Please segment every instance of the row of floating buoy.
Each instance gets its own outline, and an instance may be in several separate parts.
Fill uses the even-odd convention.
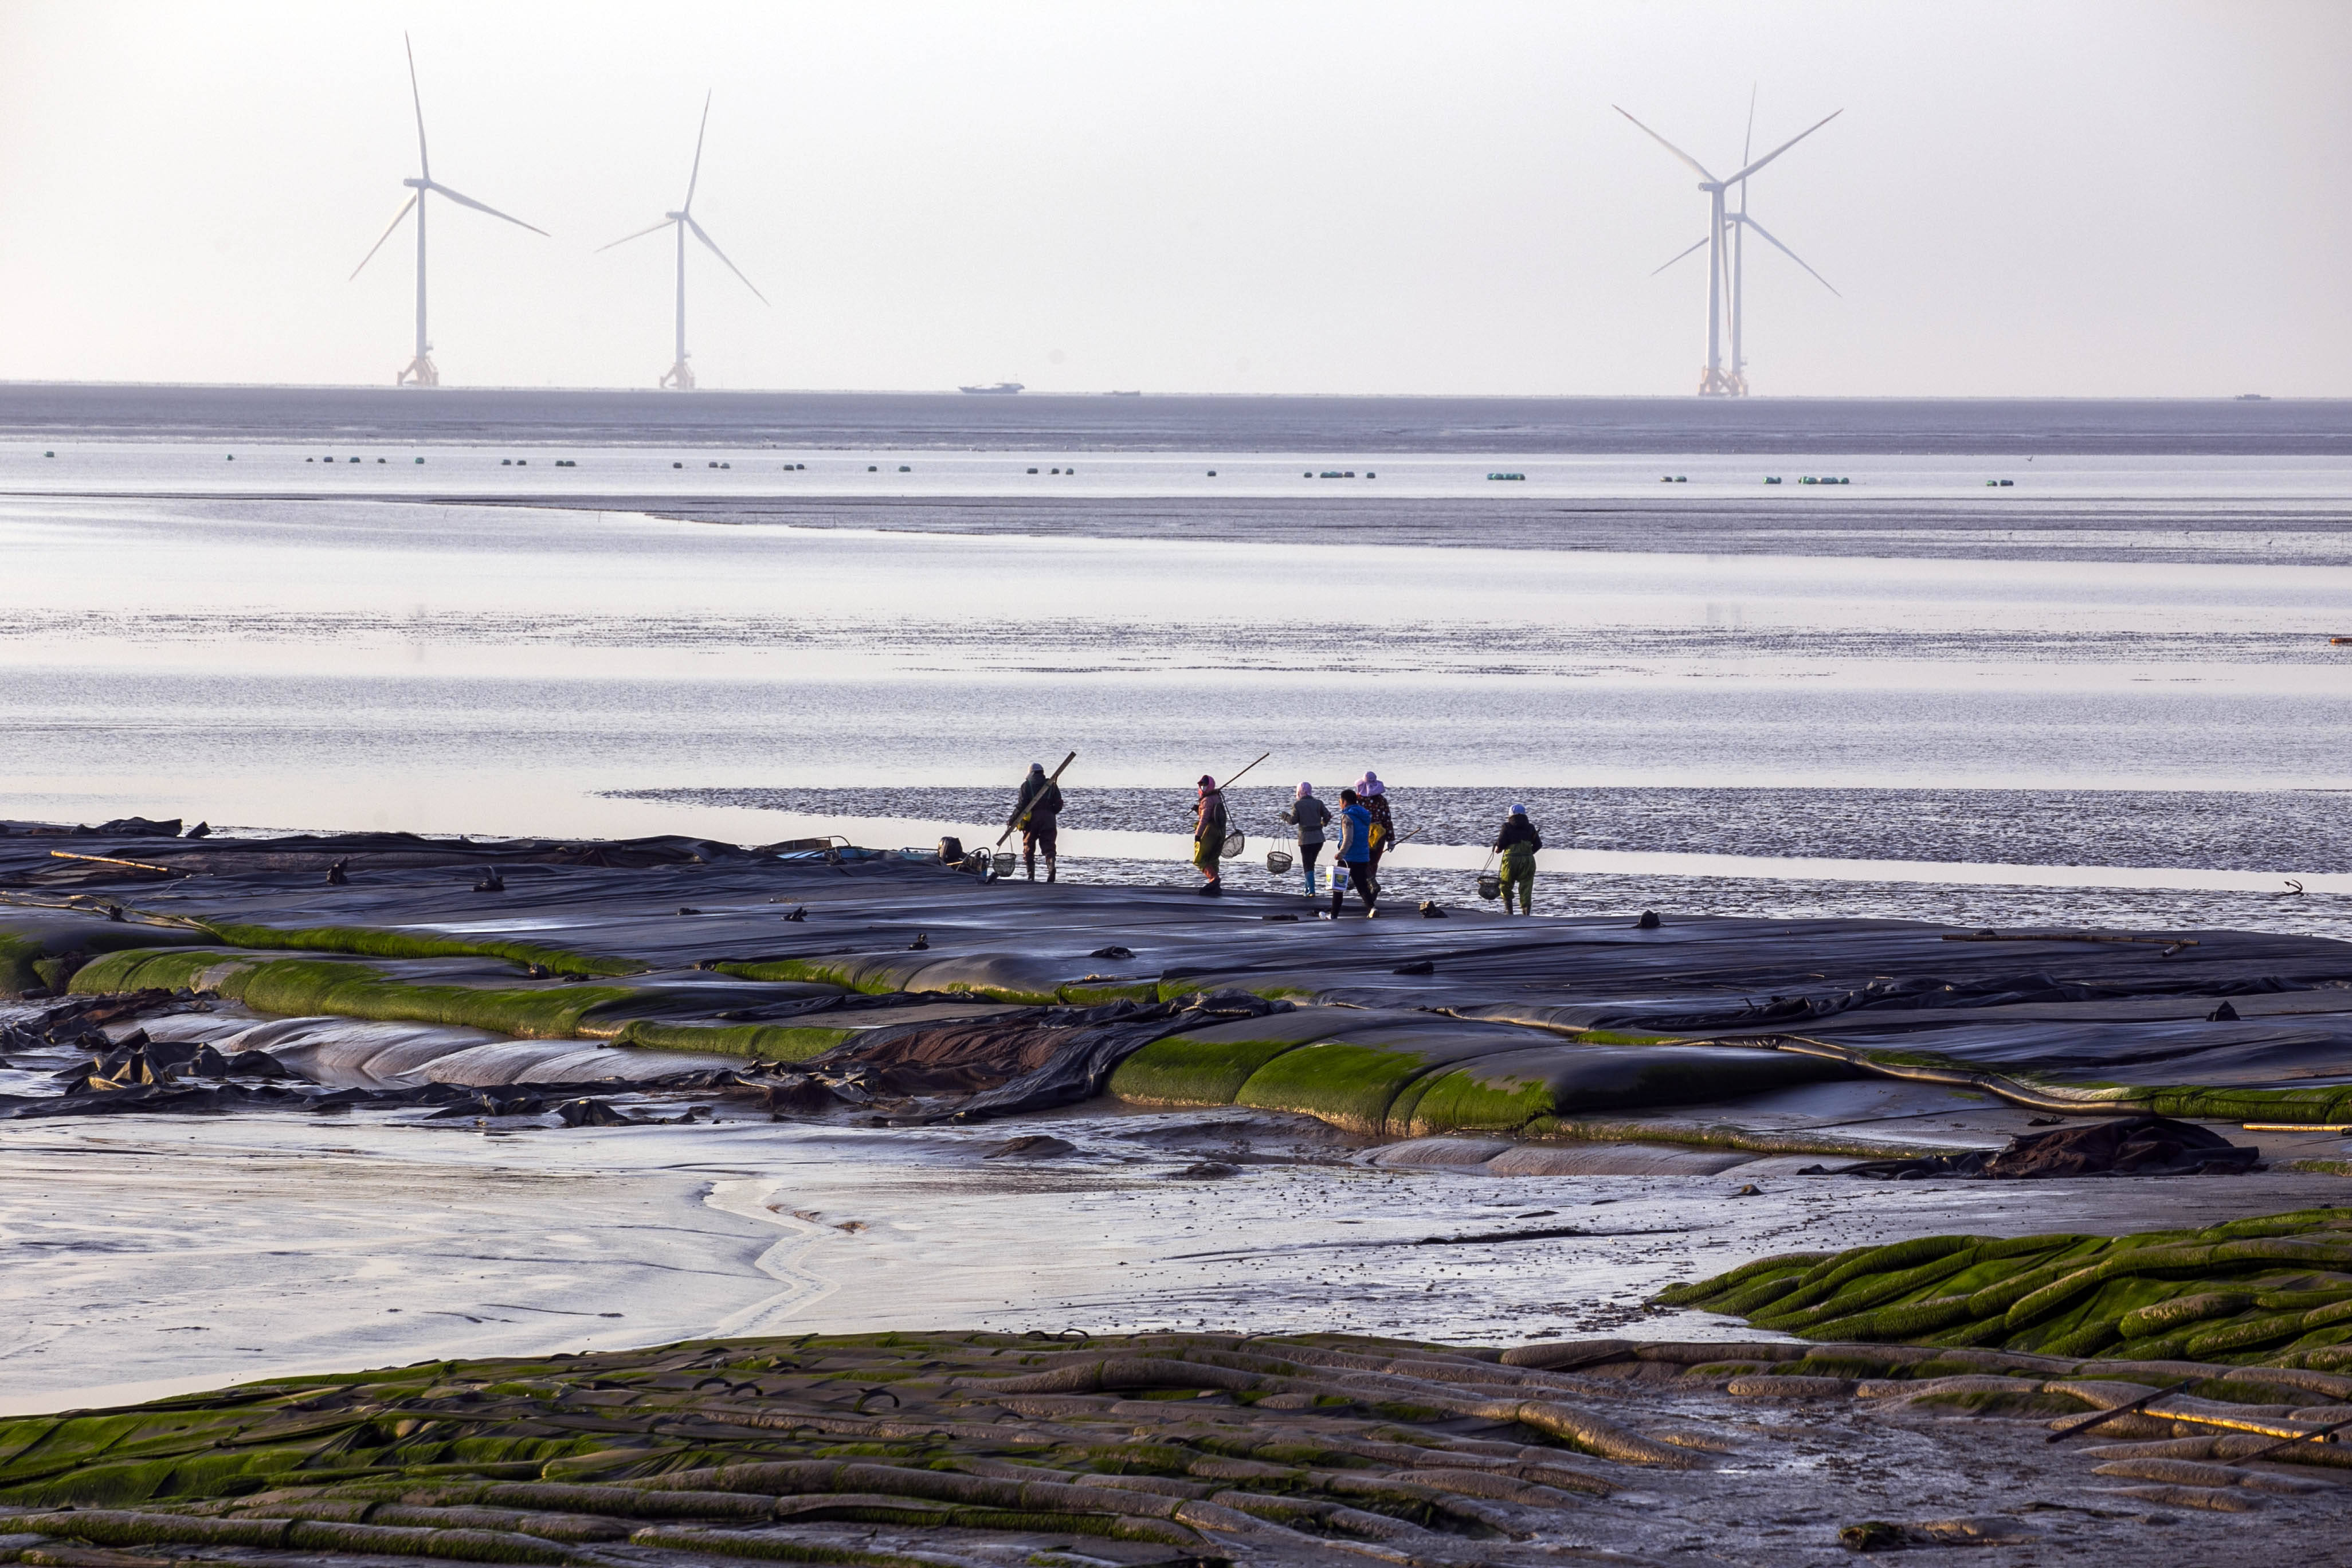
[[[1851,478],[1807,475],[1801,477],[1799,483],[1802,485],[1851,485]]]
[[[2007,488],[2013,487],[2015,480],[2005,479],[1990,479],[1985,481],[1987,488]]]
[[[1686,475],[1663,475],[1659,481],[1663,483],[1685,483],[1688,482]]]
[[[1328,479],[1353,479],[1358,477],[1354,470],[1324,470],[1319,473],[1310,470],[1303,473],[1302,478]],[[1376,473],[1367,470],[1362,477],[1368,479],[1377,478]]]

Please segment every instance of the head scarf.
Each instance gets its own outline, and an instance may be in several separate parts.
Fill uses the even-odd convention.
[[[1385,794],[1385,787],[1375,773],[1368,769],[1358,786],[1359,794],[1374,796],[1378,796]]]
[[[1508,815],[1515,817],[1525,817],[1528,814],[1528,807],[1524,804],[1515,803],[1510,805]]]
[[[1297,797],[1302,799],[1309,797],[1313,792],[1311,783],[1302,782],[1297,785]]]
[[[1034,762],[1030,764],[1029,772],[1033,775],[1042,775],[1045,772],[1041,763]]]
[[[1213,776],[1204,774],[1198,780],[1198,785],[1201,795],[1205,795],[1216,790],[1216,783]]]

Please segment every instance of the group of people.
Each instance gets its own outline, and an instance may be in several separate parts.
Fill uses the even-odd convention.
[[[1326,844],[1336,840],[1329,886],[1331,919],[1340,917],[1348,891],[1354,891],[1368,919],[1377,917],[1380,895],[1379,867],[1383,855],[1397,843],[1392,804],[1387,785],[1369,768],[1355,784],[1339,791],[1339,810],[1335,814],[1306,781],[1297,785],[1293,803],[1279,816],[1296,831],[1297,862],[1308,899],[1322,897],[1318,862]],[[1057,821],[1064,804],[1058,785],[1039,763],[1033,763],[1016,801],[1013,821],[1023,834],[1023,854],[1029,879],[1035,879],[1037,857],[1043,851],[1048,883],[1055,880]],[[1544,845],[1523,804],[1514,803],[1491,848],[1500,856],[1499,883],[1504,913],[1510,913],[1515,896],[1522,913],[1532,914],[1535,855]],[[1211,896],[1223,894],[1221,862],[1232,826],[1222,788],[1212,775],[1198,779],[1192,861],[1203,879],[1197,891]]]
[[[1338,831],[1338,846],[1331,874],[1332,914],[1337,919],[1349,887],[1352,886],[1370,918],[1377,913],[1379,860],[1395,837],[1392,814],[1385,784],[1369,769],[1356,785],[1339,792],[1340,810],[1336,816],[1307,783],[1299,784],[1293,805],[1280,815],[1296,830],[1299,867],[1308,898],[1319,898],[1318,862],[1330,829]],[[1230,829],[1222,790],[1212,776],[1204,775],[1199,780],[1193,862],[1204,879],[1198,891],[1213,895],[1223,892],[1220,862]]]

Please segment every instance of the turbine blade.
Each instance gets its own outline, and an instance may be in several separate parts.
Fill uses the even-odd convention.
[[[429,181],[429,160],[421,106],[421,97],[414,58],[413,43],[404,31],[404,38],[412,82],[412,94],[419,136],[420,156],[420,176]]]
[[[1745,166],[1724,183],[1727,184],[1743,181],[1843,113],[1842,110],[1833,112],[1764,156]]]
[[[1752,84],[1750,107],[1744,136],[1742,153],[1743,167],[1748,163],[1752,150],[1753,127],[1759,84]],[[1746,208],[1746,182],[1744,176],[1740,181],[1740,211],[1744,215]]]
[[[1703,236],[1700,239],[1660,267],[1654,269],[1651,275],[1654,277],[1672,267],[1684,258],[1707,245],[1709,237]]]
[[[690,216],[685,216],[683,220],[694,235],[708,247],[765,304],[769,304],[764,296],[737,267],[724,254],[710,237]]]
[[[419,197],[417,194],[413,194],[346,281],[354,279],[415,207]]]
[[[641,237],[669,226],[674,220],[666,218],[654,225],[597,248],[597,254],[630,241],[637,237]]]
[[[1702,164],[1633,117],[1621,107],[1612,105],[1618,112],[1642,130],[1689,167],[1701,175],[1703,179],[1715,184],[1714,176]]]
[[[1795,262],[1834,295],[1843,299],[1842,294],[1821,275],[1751,216],[1743,216],[1740,220],[1745,226],[1755,230],[1763,238]]]
[[[682,205],[681,211],[690,212],[691,205],[698,181],[698,169],[707,131],[708,117],[711,96],[710,91],[707,89],[705,104],[698,134],[698,141],[686,200]]]
[[[546,237],[545,231],[436,183],[428,183],[428,188],[463,205],[476,209]]]

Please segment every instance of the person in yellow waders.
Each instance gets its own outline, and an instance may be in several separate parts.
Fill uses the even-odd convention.
[[[1219,863],[1229,827],[1224,799],[1213,777],[1205,774],[1199,779],[1196,814],[1195,848],[1192,861],[1206,879],[1196,891],[1209,896],[1223,894]]]
[[[1493,847],[1501,855],[1500,868],[1503,912],[1509,915],[1515,889],[1524,914],[1531,915],[1536,854],[1542,847],[1541,837],[1528,817],[1526,805],[1514,803]]]

